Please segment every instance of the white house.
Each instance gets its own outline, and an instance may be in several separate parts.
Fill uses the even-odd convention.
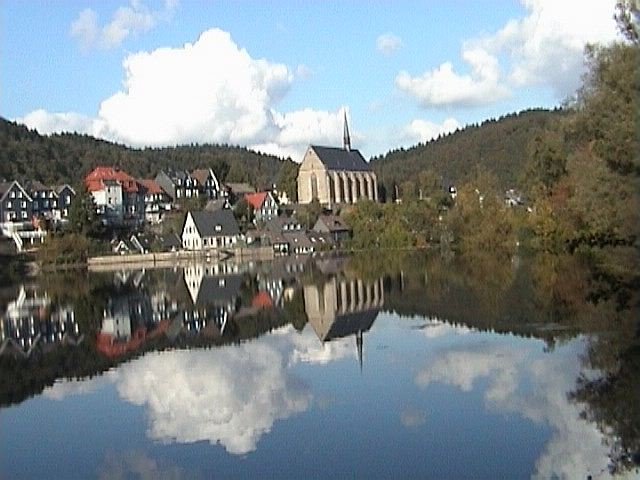
[[[237,222],[231,210],[224,209],[213,211],[189,211],[186,216],[181,237],[183,250],[205,250],[225,247],[227,248],[232,247],[237,243],[240,233]]]

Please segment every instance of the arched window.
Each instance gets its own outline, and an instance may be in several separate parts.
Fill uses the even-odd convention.
[[[313,174],[312,172],[310,179],[311,185],[311,196],[312,200],[317,199],[319,199],[318,194],[318,188],[317,177],[314,172]]]

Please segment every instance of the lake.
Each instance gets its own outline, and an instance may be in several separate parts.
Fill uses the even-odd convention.
[[[432,254],[379,254],[342,258],[284,258],[264,263],[193,264],[175,268],[93,273],[49,273],[36,278],[18,279],[0,289],[1,338],[0,425],[0,478],[342,478],[547,478],[638,478],[640,458],[640,380],[636,292],[607,291],[585,262],[575,257],[443,257]]]

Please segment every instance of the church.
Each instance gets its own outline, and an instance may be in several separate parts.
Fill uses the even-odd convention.
[[[376,175],[358,150],[351,149],[350,135],[345,112],[344,125],[343,148],[309,146],[299,168],[297,181],[298,191],[298,203],[307,204],[316,199],[324,206],[330,206],[343,203],[355,203],[362,199],[378,201],[377,182]]]

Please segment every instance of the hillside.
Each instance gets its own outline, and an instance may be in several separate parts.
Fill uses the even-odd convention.
[[[83,135],[66,133],[44,136],[24,126],[0,118],[0,178],[23,181],[29,179],[39,180],[46,184],[70,183],[75,184],[97,165],[116,165],[136,177],[153,178],[160,170],[170,168],[191,170],[196,168],[211,167],[221,181],[247,181],[258,187],[270,186],[279,176],[280,169],[291,161],[284,162],[273,156],[256,153],[245,148],[222,145],[182,146],[178,147],[134,149]]]
[[[443,184],[458,184],[467,179],[475,171],[475,167],[479,165],[496,175],[501,187],[506,188],[517,186],[525,168],[530,143],[535,136],[540,134],[554,121],[563,115],[561,110],[529,110],[505,116],[497,120],[488,120],[479,125],[472,125],[436,140],[407,149],[400,149],[372,159],[372,165],[381,182],[389,192],[394,185],[409,180],[414,180],[419,172],[430,169],[442,178]]]

